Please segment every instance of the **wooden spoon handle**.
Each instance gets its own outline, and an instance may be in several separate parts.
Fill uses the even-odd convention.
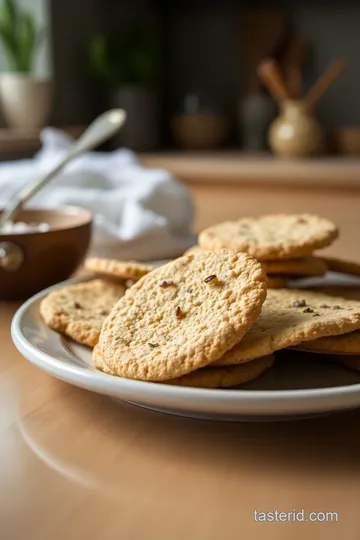
[[[281,103],[286,100],[290,99],[290,94],[285,84],[284,79],[277,64],[275,60],[271,59],[266,59],[261,62],[258,68],[258,74],[261,79],[268,88],[273,95],[276,100]]]
[[[324,73],[315,83],[310,89],[305,97],[305,102],[307,102],[308,106],[311,107],[322,97],[344,70],[346,65],[344,59],[338,59],[333,61],[326,71]]]

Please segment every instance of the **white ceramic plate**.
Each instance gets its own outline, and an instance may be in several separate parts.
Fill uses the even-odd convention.
[[[22,355],[41,369],[71,384],[154,410],[192,417],[225,420],[272,420],[334,412],[354,408],[360,406],[360,375],[331,361],[325,356],[285,351],[277,355],[275,365],[257,380],[235,389],[227,390],[212,390],[178,387],[162,384],[144,382],[109,376],[94,369],[91,360],[91,351],[52,331],[43,323],[39,315],[39,304],[42,298],[57,285],[38,294],[26,302],[17,312],[14,317],[11,330],[14,343]],[[349,280],[344,283],[351,285],[360,281]],[[338,284],[344,285],[343,278]],[[334,284],[327,279],[326,284]],[[65,284],[75,282],[71,280]]]

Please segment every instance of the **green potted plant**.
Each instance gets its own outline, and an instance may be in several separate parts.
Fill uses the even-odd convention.
[[[151,28],[136,26],[114,38],[108,38],[101,34],[95,35],[90,42],[88,58],[89,70],[92,79],[97,81],[108,92],[109,106],[124,108],[127,113],[127,121],[119,135],[120,143],[134,150],[147,150],[157,146],[158,140],[159,105],[156,89],[158,70],[158,44],[154,33]]]
[[[44,36],[43,29],[37,26],[35,19],[32,13],[21,9],[17,6],[15,0],[3,0],[0,4],[0,38],[7,61],[8,71],[0,74],[0,99],[4,117],[9,126],[17,128],[38,128],[44,125],[50,112],[51,100],[51,84],[49,80],[40,78],[33,74],[33,63]]]

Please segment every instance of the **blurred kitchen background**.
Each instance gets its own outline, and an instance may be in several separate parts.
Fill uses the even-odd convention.
[[[262,56],[271,54],[286,55],[286,42],[291,40],[290,34],[305,43],[303,66],[304,89],[327,67],[334,57],[345,57],[349,68],[319,103],[318,116],[324,127],[330,130],[347,125],[360,125],[360,66],[358,22],[360,18],[360,6],[339,2],[335,4],[309,1],[265,2],[266,8],[256,8],[256,2],[249,2],[250,7],[238,0],[205,1],[197,0],[60,0],[19,0],[19,5],[26,6],[47,29],[46,39],[36,58],[36,68],[39,74],[52,75],[55,85],[55,93],[52,120],[57,125],[73,125],[86,123],[103,108],[103,104],[112,105],[110,94],[126,86],[150,87],[159,94],[158,131],[157,148],[176,147],[170,128],[171,120],[176,113],[196,109],[197,103],[210,112],[226,115],[231,125],[229,136],[224,141],[224,146],[241,147],[236,128],[238,123],[237,112],[239,98],[254,88],[253,80],[256,67]],[[141,67],[133,67],[133,74],[121,68],[124,63],[130,63],[137,50],[144,55],[143,63],[154,64],[141,71]],[[110,61],[100,50],[96,51],[95,39],[103,39],[105,49],[114,45],[117,50]],[[2,54],[0,58],[2,70],[7,66]],[[113,78],[107,71],[115,71]]]
[[[347,60],[347,70],[319,102],[317,114],[322,126],[330,132],[346,126],[360,126],[360,66],[358,22],[360,18],[360,7],[346,2],[329,3],[308,1],[291,1],[258,3],[235,0],[212,0],[205,3],[199,0],[60,0],[18,0],[18,4],[33,13],[38,25],[46,28],[46,36],[36,53],[35,70],[39,75],[50,76],[54,83],[54,96],[51,120],[55,126],[79,126],[84,125],[105,107],[123,100],[137,100],[145,116],[150,105],[155,113],[152,137],[129,141],[140,150],[159,150],[187,146],[219,146],[236,149],[244,148],[247,123],[252,119],[241,110],[242,102],[259,88],[255,70],[262,57],[272,55],[285,63],[300,62],[304,91],[320,75],[334,58],[341,57]],[[209,133],[201,135],[201,123],[198,124],[198,141],[191,129],[187,136],[185,127],[173,121],[182,113],[203,113],[204,129],[212,125],[206,113],[219,123],[218,140],[211,140]],[[8,69],[3,47],[0,56],[1,71]]]
[[[29,10],[38,26],[46,30],[36,55],[35,73],[50,80],[52,85],[51,112],[47,123],[77,134],[98,114],[108,108],[121,106],[128,111],[128,123],[122,133],[105,148],[109,150],[121,146],[136,150],[143,165],[168,169],[190,187],[196,206],[195,231],[215,222],[251,213],[309,211],[333,217],[355,239],[360,189],[360,5],[350,2],[295,1],[249,2],[237,0],[63,0],[18,0],[18,5]],[[336,59],[338,79],[325,83],[310,119],[322,135],[315,145],[306,151],[307,142],[316,138],[307,124],[299,144],[301,152],[286,148],[286,159],[280,159],[282,145],[269,144],[269,127],[281,110],[268,87],[258,76],[258,66],[265,57],[274,58],[288,89],[295,88],[290,97],[301,98]],[[5,159],[33,155],[39,147],[40,127],[12,126],[4,110],[0,134],[0,155]],[[304,126],[303,112],[295,110],[295,131]],[[0,54],[1,71],[8,71],[6,52],[2,47]]]

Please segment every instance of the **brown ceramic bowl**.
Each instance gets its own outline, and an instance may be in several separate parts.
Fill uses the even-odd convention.
[[[65,206],[54,210],[40,209],[28,209],[20,211],[16,220],[31,223],[48,223],[51,229],[46,232],[39,232],[0,234],[0,300],[7,300],[24,299],[49,286],[68,278],[79,266],[82,262],[88,249],[91,237],[92,216],[89,211],[77,207]]]
[[[198,113],[200,114],[184,114],[175,116],[172,120],[171,125],[173,137],[176,143],[181,147],[188,149],[212,149],[221,146],[225,141],[229,132],[229,122],[226,116],[218,114]]]

